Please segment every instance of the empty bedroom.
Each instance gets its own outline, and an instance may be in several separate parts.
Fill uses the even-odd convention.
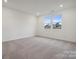
[[[76,0],[2,0],[2,59],[76,59]]]

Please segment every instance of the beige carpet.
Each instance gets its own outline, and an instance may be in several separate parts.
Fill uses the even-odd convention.
[[[25,39],[27,38],[25,38],[17,40],[10,41],[6,42],[3,42],[3,47],[2,51],[3,49],[3,55],[2,53],[3,57],[2,59],[76,59],[76,45],[73,43],[66,42],[64,41],[55,40],[51,39],[53,40],[50,39],[38,37],[33,37],[29,38]]]

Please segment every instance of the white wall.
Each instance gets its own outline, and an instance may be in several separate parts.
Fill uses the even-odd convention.
[[[35,35],[36,19],[36,17],[28,14],[26,14],[22,12],[15,10],[5,7],[3,7],[2,10],[2,19],[3,17],[2,22],[2,28],[3,26],[2,30],[3,34],[2,32],[2,39],[3,41],[7,41],[21,38],[33,36]]]
[[[43,26],[43,17],[45,16],[41,16],[37,18],[37,22],[38,26],[37,24],[37,30],[36,34],[42,36],[46,37],[59,39],[69,41],[75,42],[76,40],[76,23],[75,25],[76,21],[76,13],[75,8],[68,8],[70,9],[61,10],[63,11],[58,11],[52,14],[52,16],[56,14],[62,14],[63,19],[62,20],[62,29],[54,29],[50,28],[52,29],[47,29],[45,30]]]

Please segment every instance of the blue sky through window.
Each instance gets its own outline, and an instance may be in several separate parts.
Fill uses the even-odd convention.
[[[62,16],[54,16],[53,22],[56,23],[60,22],[58,23],[60,23],[62,19]]]
[[[50,24],[51,22],[52,17],[50,16],[45,16],[44,19],[44,23],[46,24]]]

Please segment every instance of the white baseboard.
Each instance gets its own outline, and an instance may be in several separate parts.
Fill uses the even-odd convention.
[[[11,39],[6,39],[1,41],[4,42],[8,41],[17,40],[23,38],[28,38],[36,36],[33,34],[25,36],[24,36]]]
[[[73,43],[77,43],[74,41],[70,41],[59,39],[48,37],[40,35],[35,35],[36,37],[40,37],[44,38],[53,39],[61,41],[69,42]]]

